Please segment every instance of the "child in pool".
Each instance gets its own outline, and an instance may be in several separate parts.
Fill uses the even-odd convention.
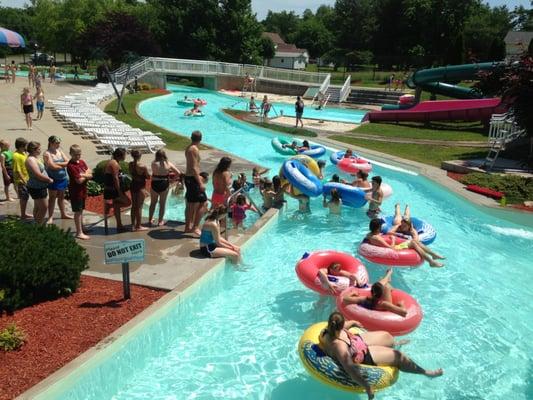
[[[329,208],[330,213],[339,215],[341,214],[341,210],[342,202],[340,195],[337,189],[332,189],[330,192],[331,199],[329,201],[325,200],[327,199],[326,194],[324,194],[323,199],[323,207],[325,208]]]
[[[260,190],[262,189],[262,183],[264,182],[264,178],[261,178],[261,174],[262,175],[269,171],[269,169],[267,168],[254,167],[252,171],[252,175],[253,185],[256,188]]]
[[[263,186],[261,190],[261,194],[263,198],[263,209],[267,210],[271,208],[273,204],[273,200],[276,194],[273,190],[273,186],[272,181],[268,180],[270,179],[265,179],[263,182]]]
[[[329,280],[328,276],[344,277],[350,279],[350,286],[363,287],[357,278],[355,274],[345,271],[341,269],[341,264],[333,262],[326,268],[320,268],[317,274],[319,280],[322,287],[327,290],[334,295],[343,290],[344,288],[337,287],[334,283]]]
[[[243,222],[246,217],[246,210],[252,210],[257,212],[257,209],[252,205],[247,203],[246,197],[241,194],[237,196],[236,201],[231,207],[232,212],[233,228],[237,229],[242,226]]]
[[[383,192],[381,189],[382,178],[379,176],[374,176],[371,180],[371,191],[365,195],[365,197],[369,204],[369,207],[366,215],[370,218],[375,218],[379,215],[381,211],[380,207],[382,203],[383,199]]]

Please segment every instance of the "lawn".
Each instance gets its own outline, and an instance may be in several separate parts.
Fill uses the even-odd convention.
[[[105,107],[105,112],[111,115],[117,119],[135,128],[139,128],[143,130],[149,131],[160,134],[161,139],[165,142],[166,146],[169,150],[184,150],[191,141],[187,138],[181,136],[150,123],[141,118],[136,112],[136,108],[137,104],[147,99],[162,95],[165,93],[157,92],[143,91],[132,94],[127,94],[124,96],[123,103],[127,111],[127,115],[122,112],[116,115],[117,103],[117,99],[114,100]]]
[[[307,137],[315,137],[318,135],[314,131],[298,128],[282,126],[265,122],[252,122],[245,117],[250,116],[250,113],[245,111],[229,109],[222,110],[227,114],[233,117],[251,124],[264,128],[279,132],[288,135],[293,135]]]
[[[487,134],[482,124],[475,122],[474,123],[462,122],[458,123],[454,122],[432,122],[427,127],[424,123],[410,122],[404,122],[399,124],[391,123],[372,123],[364,124],[354,129],[352,132],[356,133],[380,136],[389,137],[417,139],[442,140],[449,141],[487,141]]]
[[[426,145],[420,145],[380,142],[376,141],[359,139],[347,136],[339,135],[330,136],[330,138],[338,141],[365,148],[382,152],[388,154],[434,166],[439,167],[441,166],[442,161],[458,159],[483,158],[487,155],[487,150],[470,147],[457,147]]]

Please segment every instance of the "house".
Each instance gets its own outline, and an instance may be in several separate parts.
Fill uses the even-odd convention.
[[[506,59],[512,59],[516,58],[525,51],[527,50],[533,40],[533,32],[523,31],[509,31],[505,37],[504,40],[506,47]]]
[[[304,70],[309,60],[309,55],[306,49],[299,49],[293,44],[287,44],[277,33],[269,32],[264,32],[263,36],[267,37],[273,41],[276,50],[274,58],[265,61],[265,65],[272,67]]]

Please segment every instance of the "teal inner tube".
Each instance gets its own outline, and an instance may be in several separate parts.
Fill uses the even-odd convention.
[[[299,153],[295,150],[289,147],[283,147],[283,145],[289,145],[293,142],[289,140],[289,139],[281,137],[276,137],[272,139],[271,144],[274,150],[279,154],[287,156],[292,156],[297,154]]]

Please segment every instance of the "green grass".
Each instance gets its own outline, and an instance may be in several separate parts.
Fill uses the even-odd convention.
[[[318,134],[312,131],[300,128],[287,127],[269,123],[263,122],[254,122],[243,119],[248,123],[267,129],[279,132],[287,135],[291,135],[307,137],[316,137]],[[227,109],[222,110],[227,114],[238,119],[242,120],[244,116],[248,116],[251,114],[248,112],[239,110]]]
[[[123,103],[127,111],[126,115],[122,111],[118,114],[116,114],[117,104],[117,99],[114,100],[105,107],[105,112],[113,116],[117,119],[135,128],[139,128],[143,130],[149,131],[160,134],[160,138],[165,142],[166,146],[169,150],[184,150],[190,142],[190,140],[173,132],[164,129],[148,122],[141,118],[136,112],[136,105],[145,100],[162,95],[158,93],[142,92],[131,94],[127,94],[124,96]]]
[[[433,122],[428,126],[422,123],[410,122],[399,123],[401,124],[387,123],[374,123],[364,124],[351,131],[357,133],[380,136],[401,138],[439,140],[452,141],[487,141],[487,135],[483,126],[479,123],[473,123]]]
[[[487,155],[487,150],[469,147],[456,147],[425,145],[419,145],[396,143],[391,143],[366,140],[340,135],[329,136],[332,139],[342,142],[382,152],[388,154],[434,166],[440,167],[442,161],[458,159],[483,158]]]

